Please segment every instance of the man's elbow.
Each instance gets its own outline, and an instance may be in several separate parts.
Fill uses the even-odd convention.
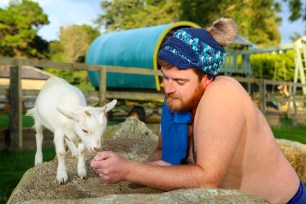
[[[200,179],[198,179],[199,183],[198,181],[197,187],[202,188],[221,188],[224,176],[223,176],[220,174],[210,173],[206,171],[203,170],[203,168],[200,169],[202,170],[201,172]]]
[[[221,188],[221,183],[219,182],[209,181],[205,181],[207,182],[204,182],[199,185],[199,188]]]

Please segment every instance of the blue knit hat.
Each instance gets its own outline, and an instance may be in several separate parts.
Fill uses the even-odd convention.
[[[173,36],[168,39],[164,44],[158,55],[159,59],[163,60],[180,69],[197,68],[202,72],[207,74],[209,78],[216,76],[218,74],[222,64],[225,59],[226,54],[224,49],[218,42],[213,39],[207,31],[201,28],[183,28],[175,32]]]

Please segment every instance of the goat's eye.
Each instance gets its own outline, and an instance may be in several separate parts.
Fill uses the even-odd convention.
[[[84,129],[81,130],[86,134],[88,133],[88,131]]]

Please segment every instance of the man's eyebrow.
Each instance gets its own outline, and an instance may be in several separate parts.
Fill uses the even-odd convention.
[[[177,81],[185,81],[186,82],[191,80],[187,78],[171,78],[172,80]],[[165,73],[164,75],[164,73],[161,68],[161,71],[164,77],[170,78],[166,75]]]

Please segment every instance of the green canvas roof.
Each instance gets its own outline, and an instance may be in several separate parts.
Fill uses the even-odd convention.
[[[183,27],[201,27],[194,23],[186,21],[183,21],[174,23],[156,26],[133,29],[117,32],[103,34],[93,41],[88,50],[85,63],[90,64],[128,67],[138,68],[136,67],[158,70],[157,59],[157,55],[160,48],[164,41],[170,36],[172,36],[175,31]],[[107,88],[128,88],[153,89],[160,90],[159,84],[160,84],[158,77],[153,76],[129,74],[107,73]],[[88,74],[91,81],[94,87],[99,87],[99,73],[96,71],[89,71]]]

